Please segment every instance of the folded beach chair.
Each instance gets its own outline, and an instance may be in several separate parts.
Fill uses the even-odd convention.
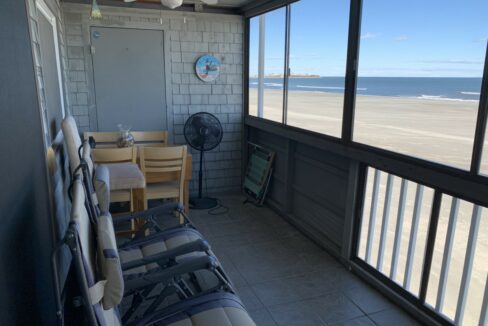
[[[73,182],[72,193],[72,205],[70,223],[65,239],[72,253],[78,284],[81,293],[85,314],[89,325],[119,325],[123,324],[118,312],[118,306],[121,302],[124,295],[124,288],[135,284],[128,285],[122,275],[122,270],[115,242],[115,234],[109,213],[100,216],[96,226],[91,222],[85,204],[85,193],[82,182],[78,176]],[[146,276],[143,280],[145,284],[139,285],[143,288],[149,284],[163,284],[163,290],[148,305],[144,312],[130,321],[129,325],[171,325],[175,326],[188,325],[202,326],[206,325],[233,326],[247,326],[255,325],[239,299],[234,293],[222,290],[210,291],[188,298],[178,286],[180,275],[194,271],[213,267],[214,262],[211,256],[203,255],[197,260],[193,259],[183,262],[177,266],[169,267]],[[161,298],[172,292],[178,293],[183,300],[160,309]],[[87,322],[79,320],[81,325]]]
[[[202,240],[202,236],[197,230],[190,227],[179,226],[153,233],[149,235],[134,239],[119,246],[118,251],[122,265],[123,275],[129,286],[125,293],[132,296],[131,306],[124,315],[124,319],[128,319],[135,313],[147,298],[152,296],[160,290],[151,280],[148,284],[146,280],[154,273],[163,271],[169,267],[174,268],[179,265],[188,263],[193,260],[198,264],[202,257],[209,257],[212,263],[208,268],[190,272],[183,270],[176,285],[187,296],[191,297],[199,293],[212,291],[221,289],[233,291],[231,283],[218,260],[211,251],[207,242]],[[99,165],[96,169],[95,175],[93,179],[96,186],[100,216],[107,215],[110,201],[109,172],[104,165]],[[176,204],[167,204],[159,207],[159,214],[173,215]]]

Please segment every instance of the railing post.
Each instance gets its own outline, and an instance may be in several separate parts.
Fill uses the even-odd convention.
[[[342,251],[341,249],[342,256],[346,261],[351,259],[351,254],[354,246],[353,244],[355,240],[354,237],[354,222],[356,215],[355,215],[358,203],[358,197],[359,187],[363,186],[362,182],[363,180],[361,173],[361,167],[358,161],[351,161],[349,165],[348,178],[348,190],[346,196],[347,200],[344,224],[343,240]]]
[[[481,312],[480,317],[479,326],[487,326],[488,324],[488,276],[487,274],[486,280],[484,294]]]
[[[427,293],[434,250],[437,232],[439,218],[442,199],[442,194],[440,190],[436,190],[434,194],[428,230],[426,246],[425,250],[421,281],[419,294],[419,298],[421,302],[425,302],[426,297]]]
[[[412,224],[410,234],[408,249],[407,260],[405,270],[404,280],[403,284],[405,289],[409,291],[411,279],[411,272],[413,267],[413,263],[415,252],[415,247],[417,239],[418,228],[421,210],[423,198],[424,186],[420,184],[417,184],[417,187],[415,199],[414,210],[412,220]]]
[[[397,221],[395,233],[394,248],[393,246],[392,260],[390,272],[390,278],[395,281],[398,267],[398,259],[400,251],[402,233],[403,231],[403,226],[405,211],[405,206],[408,187],[408,182],[406,179],[402,179],[401,186],[399,203],[397,217]]]
[[[482,207],[474,205],[471,222],[465,258],[463,271],[457,305],[455,318],[454,323],[460,326],[464,316],[466,306],[466,302],[471,278],[473,264],[479,230],[480,221],[481,217]]]
[[[388,174],[386,189],[385,195],[385,199],[383,212],[381,232],[379,246],[377,264],[377,268],[380,272],[382,270],[383,260],[384,253],[389,221],[390,210],[391,204],[392,191],[393,183],[394,178],[392,174]]]
[[[380,170],[376,169],[375,170],[373,185],[373,190],[371,202],[370,215],[368,231],[367,243],[366,248],[365,261],[369,263],[371,259],[371,254],[374,235],[374,231],[376,219],[377,204],[378,198],[379,186],[381,174]]]
[[[436,304],[435,309],[440,312],[442,311],[444,303],[448,274],[450,266],[453,244],[454,244],[455,226],[456,226],[459,208],[459,199],[454,197],[453,196],[452,200],[448,226],[444,248],[443,258],[441,268],[438,289]]]

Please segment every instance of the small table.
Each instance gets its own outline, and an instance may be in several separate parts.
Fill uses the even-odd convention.
[[[188,152],[187,157],[185,171],[185,177],[184,194],[183,203],[185,208],[185,212],[189,213],[189,184],[192,177],[192,155]],[[133,195],[134,211],[144,211],[144,188],[133,188]],[[178,179],[180,173],[176,172],[170,173],[162,173],[158,174],[154,173],[146,182],[162,182],[174,180]],[[105,148],[116,147],[114,143],[113,146],[106,145]],[[140,163],[139,166],[140,169]]]

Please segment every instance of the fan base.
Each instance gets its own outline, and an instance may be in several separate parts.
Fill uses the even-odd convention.
[[[218,204],[217,199],[213,198],[200,198],[196,197],[198,198],[190,198],[189,205],[190,203],[190,209],[194,209],[198,210],[203,209],[210,209],[216,207]]]

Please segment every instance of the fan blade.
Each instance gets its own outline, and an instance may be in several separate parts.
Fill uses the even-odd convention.
[[[126,3],[136,2],[138,0],[124,0],[125,4]]]
[[[200,134],[200,133],[202,129],[207,127],[207,125],[202,117],[195,117],[191,122],[191,123],[193,127],[196,132],[196,133]]]
[[[210,125],[209,127],[208,125],[208,130],[209,130],[208,134],[214,137],[218,138],[220,136],[221,130],[214,125]]]
[[[216,5],[218,4],[218,0],[200,0],[204,3],[208,5]]]

